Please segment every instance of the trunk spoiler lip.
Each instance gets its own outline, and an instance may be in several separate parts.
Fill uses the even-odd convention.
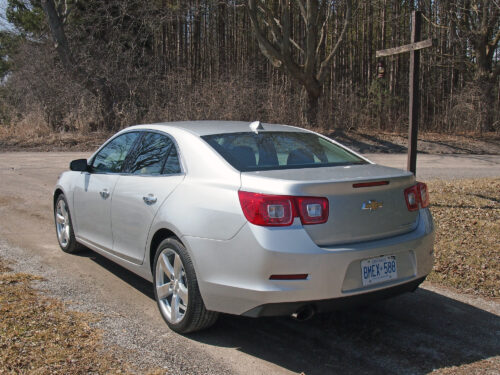
[[[323,168],[276,169],[253,171],[240,171],[241,178],[255,178],[267,180],[281,180],[285,182],[311,184],[342,183],[368,183],[376,181],[391,181],[410,178],[415,180],[415,176],[410,172],[402,169],[385,166],[378,164],[370,164],[368,163],[345,166],[323,166]],[[292,179],[286,175],[292,172],[298,173],[303,172],[309,174],[314,171],[318,171],[321,169],[330,169],[324,173],[334,173],[336,168],[345,168],[345,167],[354,169],[361,168],[380,168],[379,173],[372,175],[366,175],[361,172],[357,175],[345,176],[333,175],[329,178],[313,179],[312,176],[302,176],[305,178],[298,178],[294,175]]]

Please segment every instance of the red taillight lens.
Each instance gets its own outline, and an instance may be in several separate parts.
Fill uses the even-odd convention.
[[[316,224],[325,223],[328,219],[329,208],[327,199],[316,197],[299,197],[275,195],[269,195],[242,191],[238,192],[241,207],[246,218],[252,224],[263,226],[287,226],[292,224],[295,217],[300,217],[302,224]]]
[[[246,219],[253,224],[263,226],[286,226],[291,225],[295,216],[296,216],[292,200],[286,196],[267,195],[242,191],[238,191],[241,206]]]
[[[420,201],[421,206],[422,208],[426,208],[429,204],[429,195],[427,187],[428,186],[424,183],[418,183],[417,186],[418,193]]]
[[[306,197],[294,197],[300,214],[301,220],[303,224],[316,224],[325,223],[328,219],[329,209],[328,205],[328,201],[326,198]]]
[[[410,211],[414,211],[419,209],[419,203],[417,187],[416,185],[413,186],[406,189],[405,189],[404,193],[408,210]]]
[[[408,188],[404,192],[405,198],[408,210],[411,211],[415,211],[419,209],[419,205],[422,209],[429,205],[429,196],[427,186],[425,183],[417,183],[417,184]]]

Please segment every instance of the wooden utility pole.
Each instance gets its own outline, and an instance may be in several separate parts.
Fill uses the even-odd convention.
[[[421,18],[422,16],[420,11],[412,11],[412,17],[411,44],[401,46],[384,50],[380,50],[376,52],[376,58],[390,56],[401,53],[410,52],[409,94],[409,126],[408,149],[407,169],[416,175],[417,140],[418,132],[419,96],[420,49],[426,48],[432,46],[432,40],[428,39],[424,41],[420,41],[421,35]]]
[[[409,121],[408,152],[407,169],[416,175],[417,142],[418,131],[419,99],[419,84],[420,62],[420,50],[414,48],[410,53],[409,89]],[[421,40],[421,13],[413,10],[412,15],[412,20],[411,43],[415,43]]]

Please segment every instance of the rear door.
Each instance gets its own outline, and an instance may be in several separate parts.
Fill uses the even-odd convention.
[[[137,146],[127,161],[123,174],[118,181],[113,192],[112,211],[113,252],[125,259],[137,264],[141,264],[144,258],[146,242],[151,224],[159,208],[184,177],[179,161],[177,149],[172,138],[163,133],[147,131],[143,134]]]
[[[111,249],[112,245],[111,216],[111,208],[112,196],[116,183],[120,176],[125,159],[139,136],[139,132],[129,132],[115,137],[102,148],[91,161],[91,171],[80,173],[74,192],[74,219],[78,237],[104,249]]]

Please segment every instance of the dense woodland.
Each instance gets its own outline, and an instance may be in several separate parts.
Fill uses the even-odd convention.
[[[420,125],[423,130],[445,132],[480,132],[500,130],[500,0],[373,0],[247,0],[107,0],[7,0],[6,17],[11,26],[0,31],[0,126],[42,126],[57,131],[92,131],[100,128],[110,130],[137,123],[193,119],[228,119],[285,123],[319,128],[324,130],[368,128],[385,131],[407,131],[409,53],[376,59],[375,51],[410,43],[410,15],[414,9],[423,13],[422,39],[433,38],[433,47],[422,50],[420,86]],[[379,75],[378,64],[383,66],[385,73]]]

